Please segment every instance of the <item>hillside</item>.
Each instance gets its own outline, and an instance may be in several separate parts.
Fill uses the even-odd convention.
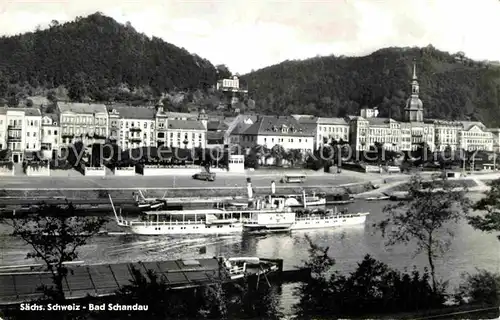
[[[273,114],[298,113],[306,113],[327,116],[343,116],[347,114],[358,114],[360,106],[379,107],[382,116],[391,116],[397,119],[401,117],[405,102],[409,92],[413,59],[417,59],[417,73],[420,84],[421,98],[428,118],[458,119],[468,119],[479,120],[490,126],[500,126],[500,68],[490,64],[472,61],[461,54],[449,54],[429,46],[424,48],[391,48],[383,49],[363,57],[337,57],[333,56],[314,58],[302,61],[288,61],[244,75],[241,79],[248,84],[250,94],[256,101],[257,111]]]
[[[9,100],[21,99],[27,95],[43,94],[44,89],[57,88],[51,95],[66,93],[71,99],[78,100],[90,99],[103,101],[116,100],[132,100],[137,99],[148,100],[159,97],[163,92],[194,90],[198,89],[205,90],[214,84],[217,76],[215,67],[208,61],[155,37],[151,38],[139,33],[129,24],[123,25],[104,15],[97,13],[84,18],[78,18],[74,21],[63,24],[53,21],[50,28],[20,35],[0,38],[0,97]],[[15,100],[8,103],[15,104]]]

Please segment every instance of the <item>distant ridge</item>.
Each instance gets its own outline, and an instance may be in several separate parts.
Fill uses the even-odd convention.
[[[420,95],[423,102],[426,117],[433,118],[464,120],[478,120],[489,126],[500,126],[500,69],[492,62],[480,62],[469,59],[462,53],[450,54],[430,46],[423,48],[385,48],[363,57],[327,56],[298,61],[288,61],[258,70],[242,76],[242,80],[246,81],[251,95],[256,101],[256,111],[273,114],[311,114],[323,116],[340,116],[359,114],[359,108],[363,106],[378,107],[382,116],[399,119],[410,89],[411,65],[413,60],[417,59],[417,72],[420,84]]]

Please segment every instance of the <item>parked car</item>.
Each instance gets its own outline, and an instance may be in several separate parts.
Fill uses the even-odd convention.
[[[192,176],[193,178],[193,179],[209,181],[215,181],[216,177],[216,175],[215,173],[205,172],[199,172],[201,173],[197,173]]]

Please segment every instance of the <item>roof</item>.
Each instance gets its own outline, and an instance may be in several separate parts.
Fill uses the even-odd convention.
[[[83,103],[61,102],[57,102],[57,105],[58,109],[61,113],[68,112],[76,113],[81,114],[85,114],[106,113],[107,115],[107,110],[105,105],[103,104]]]
[[[73,298],[84,298],[89,295],[96,295],[101,294],[112,295],[120,288],[130,283],[132,267],[139,270],[153,270],[161,277],[165,279],[173,288],[194,287],[213,283],[215,278],[219,281],[228,281],[227,273],[220,272],[220,264],[216,258],[204,259],[193,259],[128,263],[86,265],[70,265],[70,271],[65,277],[64,293]],[[30,299],[42,298],[43,293],[35,290],[36,286],[49,285],[53,282],[49,274],[41,272],[23,273],[15,272],[11,274],[0,274],[0,304],[21,303]],[[42,269],[35,265],[36,272]]]
[[[186,119],[196,119],[198,118],[198,114],[196,113],[183,113],[179,112],[159,111],[157,114],[157,115],[164,116],[170,119],[179,119],[177,120]]]
[[[480,129],[484,130],[486,129],[483,123],[482,123],[478,121],[460,121],[465,131],[470,129],[474,126],[478,126]]]
[[[207,134],[207,140],[223,140],[224,138],[225,133],[224,132],[220,132],[208,131]]]
[[[216,131],[218,130],[223,131],[227,130],[229,126],[224,122],[219,120],[212,120],[207,122],[207,130],[212,131]]]
[[[243,122],[241,122],[237,124],[230,133],[234,135],[238,135],[244,133],[247,129],[253,125],[254,124],[247,124]]]
[[[369,123],[371,125],[388,125],[391,121],[396,122],[398,122],[390,118],[384,118],[375,117],[366,119]]]
[[[304,124],[306,123],[311,124],[315,124],[317,123],[319,118],[314,116],[308,115],[293,115],[293,116],[299,123]]]
[[[294,117],[290,116],[262,116],[252,125],[246,130],[241,134],[248,135],[267,135],[290,136],[314,136],[315,132],[304,126],[299,123]]]
[[[339,125],[348,125],[347,121],[343,118],[327,118],[320,117],[317,121],[318,124],[322,124]]]
[[[46,113],[42,114],[42,117],[47,117],[51,119],[53,123],[54,122],[58,122],[58,115],[53,113]]]
[[[41,113],[39,109],[34,107],[32,108],[16,108],[4,107],[0,107],[0,114],[6,114],[8,110],[9,111],[20,111],[25,113],[25,116],[41,116]]]
[[[150,120],[154,120],[156,112],[155,108],[147,107],[122,106],[111,105],[107,107],[109,112],[113,112],[115,109],[121,119],[133,119]]]
[[[204,125],[200,121],[192,120],[179,120],[169,119],[168,122],[168,129],[189,130],[201,130],[205,131],[205,129]]]

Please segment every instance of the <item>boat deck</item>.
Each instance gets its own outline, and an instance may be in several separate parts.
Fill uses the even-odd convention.
[[[66,278],[64,284],[65,293],[68,299],[76,299],[83,298],[89,294],[95,296],[107,296],[112,295],[123,286],[129,284],[132,277],[131,268],[134,267],[146,274],[146,270],[153,270],[160,276],[164,277],[173,289],[199,286],[211,282],[215,279],[228,280],[226,272],[219,267],[219,263],[216,258],[208,259],[177,260],[167,261],[111,264],[78,266],[69,266],[70,272]],[[42,284],[52,285],[50,273],[36,270],[33,266],[27,266],[23,269],[11,270],[0,270],[0,305],[14,304],[41,297],[41,293],[36,291]]]

